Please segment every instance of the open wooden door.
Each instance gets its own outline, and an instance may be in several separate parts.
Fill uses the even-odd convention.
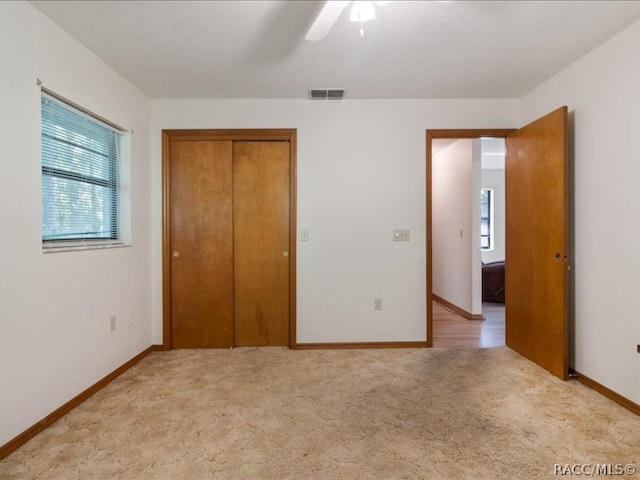
[[[562,379],[568,379],[568,335],[567,308],[568,276],[568,184],[567,107],[563,107],[510,134],[506,138],[506,285],[506,345]]]

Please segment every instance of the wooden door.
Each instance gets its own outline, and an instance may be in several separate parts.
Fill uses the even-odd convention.
[[[506,141],[506,289],[506,343],[511,348],[562,379],[568,379],[567,293],[568,289],[567,257],[568,253],[568,191],[567,108],[563,107],[507,136]]]
[[[170,145],[170,217],[171,311],[171,348],[196,348],[229,347],[233,345],[233,278],[232,141],[173,141]]]
[[[288,345],[289,339],[289,143],[280,141],[235,141],[234,145],[233,162],[234,272],[235,346],[262,345]]]

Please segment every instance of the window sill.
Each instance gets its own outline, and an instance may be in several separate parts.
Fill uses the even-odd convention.
[[[118,248],[131,247],[132,243],[127,243],[120,241],[115,241],[111,242],[93,242],[61,243],[43,244],[41,252],[46,254],[51,253],[75,251],[94,250]]]

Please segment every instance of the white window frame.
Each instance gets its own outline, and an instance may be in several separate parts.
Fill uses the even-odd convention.
[[[117,197],[112,214],[115,215],[115,232],[107,238],[79,238],[72,238],[60,240],[45,239],[44,228],[41,234],[42,240],[42,249],[43,253],[61,252],[66,251],[124,247],[131,246],[130,211],[130,147],[131,143],[130,132],[119,126],[91,112],[43,87],[41,91],[41,97],[56,103],[76,115],[86,118],[91,122],[116,133],[119,140],[119,146],[117,153],[117,159],[115,163],[116,193]],[[51,169],[45,166],[43,158],[41,158],[43,175],[51,175]],[[41,222],[44,217],[44,199],[41,199]],[[41,118],[41,133],[43,129],[43,118]],[[41,192],[44,196],[44,183]]]
[[[488,208],[489,212],[488,225],[488,229],[489,231],[487,235],[482,235],[482,208],[480,215],[480,232],[481,236],[480,243],[482,251],[493,251],[495,247],[494,217],[495,189],[493,188],[484,188],[484,186],[481,190],[481,196],[485,191],[489,192],[488,197]],[[487,237],[489,245],[487,247],[483,246],[483,237]],[[482,200],[480,203],[482,207]]]

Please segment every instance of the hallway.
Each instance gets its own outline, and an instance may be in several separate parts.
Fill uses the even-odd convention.
[[[485,318],[483,321],[473,320],[468,320],[450,311],[434,300],[433,305],[433,347],[440,348],[476,348],[499,347],[505,345],[505,308],[503,304],[489,303],[483,303],[482,313]]]

